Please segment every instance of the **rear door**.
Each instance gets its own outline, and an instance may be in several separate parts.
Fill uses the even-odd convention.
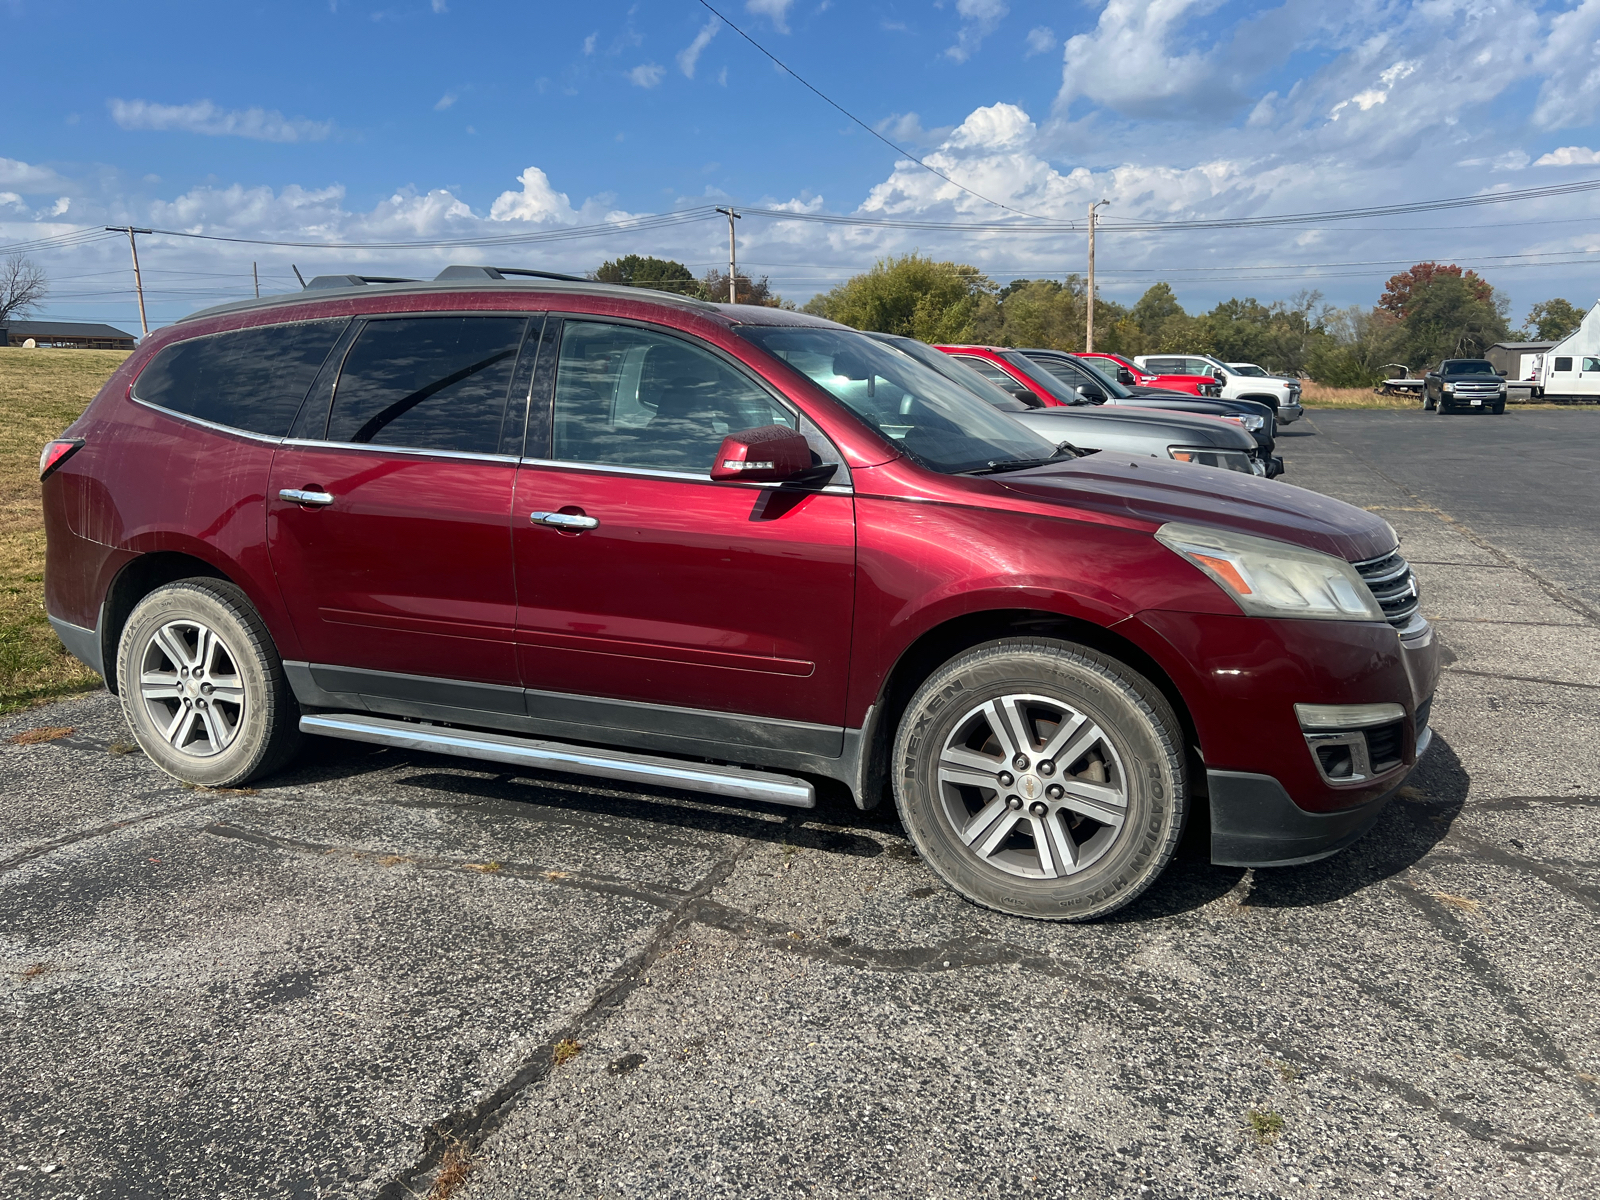
[[[809,490],[710,480],[709,469],[725,434],[776,423],[804,429],[821,459],[838,462],[837,452],[772,390],[709,347],[662,329],[569,317],[539,376],[553,375],[551,422],[546,429],[530,428],[528,457],[519,470],[513,527],[518,599],[517,644],[531,716],[649,732],[776,746],[836,756],[841,747],[854,593],[855,551],[854,503],[842,461],[830,487]],[[580,519],[580,529],[546,525],[544,513]]]
[[[480,706],[412,677],[515,688],[519,682],[512,641],[515,613],[509,522],[532,359],[519,370],[519,353],[541,320],[523,315],[406,316],[369,320],[359,327],[342,360],[313,389],[292,436],[275,455],[269,489],[269,548],[282,593],[318,683],[329,690]],[[520,711],[520,693],[494,693],[481,687],[483,703]]]

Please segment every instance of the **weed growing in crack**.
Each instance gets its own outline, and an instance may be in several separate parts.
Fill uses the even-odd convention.
[[[1282,1132],[1285,1126],[1284,1118],[1272,1109],[1260,1110],[1252,1109],[1246,1115],[1247,1128],[1259,1145],[1266,1146],[1272,1144]]]
[[[61,739],[72,735],[75,731],[74,727],[42,727],[24,731],[13,736],[8,739],[11,743],[19,745],[33,745]]]
[[[428,1194],[428,1200],[448,1200],[454,1194],[474,1168],[469,1149],[458,1140],[451,1138],[442,1158],[439,1171]]]
[[[120,741],[113,741],[107,745],[107,752],[114,756],[122,756],[138,752],[139,748],[136,743]]]
[[[554,1066],[561,1067],[576,1057],[581,1053],[583,1046],[577,1041],[570,1039],[563,1039],[555,1044],[552,1054]]]

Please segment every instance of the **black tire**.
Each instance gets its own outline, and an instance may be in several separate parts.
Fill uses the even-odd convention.
[[[1178,845],[1189,809],[1181,726],[1161,691],[1137,673],[1106,655],[1063,641],[1018,637],[986,643],[944,664],[915,693],[900,723],[891,757],[894,793],[901,820],[923,859],[952,889],[977,904],[1017,916],[1063,921],[1085,921],[1104,916],[1134,900],[1161,874]],[[1003,758],[1019,740],[1015,726],[1008,742],[996,735],[997,722],[1019,718],[1030,744],[1026,771]],[[1042,755],[1062,729],[1065,739],[1048,769]],[[1096,821],[1085,808],[1111,819]]]
[[[1505,411],[1505,401],[1496,402],[1492,407],[1492,411],[1494,415],[1503,415]]]
[[[1422,396],[1422,406],[1424,412],[1434,410],[1434,402],[1425,388],[1423,389]]]
[[[126,720],[141,748],[158,767],[184,781],[210,787],[234,786],[281,769],[300,748],[299,711],[269,632],[242,591],[232,583],[210,577],[175,581],[147,595],[132,611],[121,635],[116,666],[120,697]]]
[[[1438,415],[1446,415],[1450,410],[1441,396],[1436,403],[1434,411]]]

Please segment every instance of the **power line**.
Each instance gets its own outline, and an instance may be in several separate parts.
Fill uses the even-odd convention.
[[[1036,219],[1044,219],[983,195],[952,178],[911,153],[873,128],[818,89],[780,60],[740,27],[727,18],[706,0],[698,0],[704,7],[762,54],[803,86],[869,134],[917,165],[979,200],[1009,212]]]

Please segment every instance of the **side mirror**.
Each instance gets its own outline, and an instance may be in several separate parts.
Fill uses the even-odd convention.
[[[812,456],[805,435],[785,426],[769,425],[728,435],[723,440],[709,472],[713,481],[782,482],[800,478],[812,470]]]
[[[1125,367],[1119,367],[1116,376],[1118,382],[1125,386],[1130,386],[1136,384],[1136,378],[1132,372]]]
[[[1046,406],[1045,401],[1036,392],[1022,385],[1016,385],[1009,389],[1010,393],[1017,399],[1031,408],[1041,408]]]
[[[1104,403],[1107,397],[1104,391],[1091,385],[1078,385],[1073,389],[1081,403],[1096,404]]]

